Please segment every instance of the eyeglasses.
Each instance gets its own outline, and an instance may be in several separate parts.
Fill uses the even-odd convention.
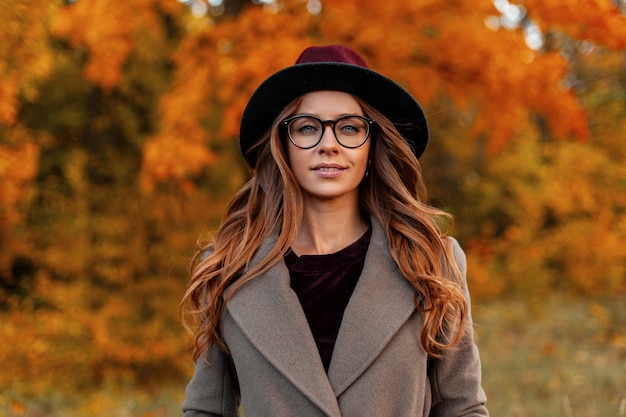
[[[297,147],[303,149],[309,149],[314,147],[322,140],[326,125],[331,125],[335,138],[340,145],[346,148],[357,148],[363,145],[367,140],[371,131],[371,127],[376,123],[372,120],[358,115],[351,115],[343,116],[335,120],[322,120],[316,117],[307,115],[296,115],[282,121],[282,125],[285,126],[291,143]]]

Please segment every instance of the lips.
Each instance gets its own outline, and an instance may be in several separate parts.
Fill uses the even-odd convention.
[[[344,170],[345,168],[339,165],[335,164],[317,164],[313,169],[313,170],[322,171],[329,171]]]
[[[324,178],[333,178],[337,177],[343,173],[346,168],[336,164],[319,164],[312,168],[312,171],[318,176]]]

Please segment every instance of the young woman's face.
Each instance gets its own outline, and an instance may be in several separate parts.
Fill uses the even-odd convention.
[[[307,141],[306,135],[311,136],[311,144],[322,134],[321,140],[313,147],[306,149],[298,148],[287,136],[286,140],[288,156],[291,168],[301,188],[305,199],[312,198],[326,200],[345,198],[353,203],[358,201],[358,187],[366,172],[371,141],[371,136],[360,146],[355,148],[346,148],[339,143],[335,135],[331,124],[326,124],[323,128],[310,123],[305,119],[294,120],[291,128],[292,136],[300,135]],[[354,146],[359,142],[352,142],[362,129],[368,129],[363,120],[356,118],[342,118],[346,116],[364,116],[361,107],[350,94],[334,91],[316,91],[304,95],[300,104],[296,110],[295,116],[306,115],[325,121],[341,119],[334,129],[345,144]]]

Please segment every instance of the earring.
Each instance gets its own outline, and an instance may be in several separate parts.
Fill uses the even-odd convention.
[[[366,179],[367,178],[369,178],[369,172],[371,164],[371,160],[368,160],[367,166],[365,174]]]

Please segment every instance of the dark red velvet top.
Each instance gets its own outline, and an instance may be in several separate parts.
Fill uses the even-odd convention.
[[[371,236],[371,226],[366,233],[358,240],[349,246],[333,254],[317,255],[305,255],[298,257],[294,252],[289,252],[285,257],[285,262],[289,270],[291,279],[291,286],[299,298],[318,348],[324,367],[328,371],[330,361],[345,309],[357,283],[362,271]]]

